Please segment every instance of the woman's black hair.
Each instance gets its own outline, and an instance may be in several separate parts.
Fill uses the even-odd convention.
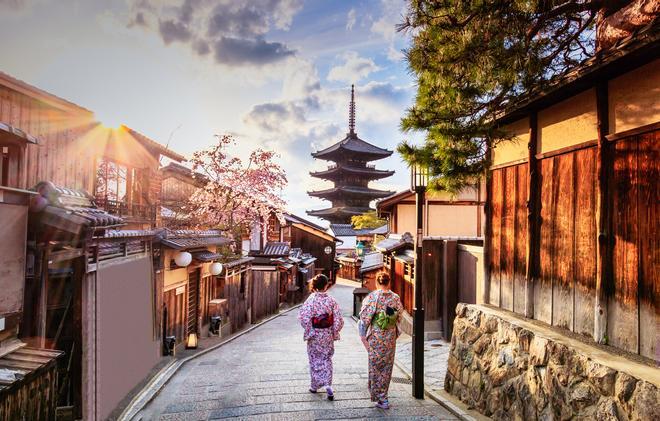
[[[326,286],[329,282],[329,280],[327,276],[323,274],[319,274],[315,276],[311,279],[310,285],[310,289],[320,291],[322,291]]]
[[[385,272],[381,272],[377,274],[376,280],[379,285],[389,285],[391,280],[390,275]]]

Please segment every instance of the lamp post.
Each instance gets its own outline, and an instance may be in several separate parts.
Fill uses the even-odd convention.
[[[411,164],[411,191],[416,192],[416,225],[415,248],[414,279],[414,289],[415,293],[414,300],[412,361],[413,398],[424,399],[424,321],[425,323],[423,296],[422,291],[422,258],[423,254],[422,250],[423,228],[423,208],[426,190],[428,183],[429,173],[427,168],[418,164]]]

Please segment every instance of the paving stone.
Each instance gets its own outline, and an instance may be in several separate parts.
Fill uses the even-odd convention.
[[[422,420],[455,419],[448,411],[430,400],[417,400],[411,397],[411,385],[392,383],[390,387],[390,401],[393,407],[388,411],[375,408],[367,389],[367,356],[357,336],[356,323],[346,316],[342,340],[336,343],[334,362],[334,381],[335,401],[328,401],[324,390],[315,395],[308,392],[309,380],[306,349],[297,319],[297,310],[277,318],[221,347],[191,361],[183,366],[139,415],[143,419],[182,420],[229,419],[265,420],[380,419],[417,419]],[[348,316],[352,307],[352,287],[337,285],[331,290]],[[434,361],[434,369],[425,374],[434,377],[445,376],[446,361],[440,364]],[[427,358],[430,353],[449,352],[449,346],[436,347],[428,346]],[[411,352],[405,338],[399,344],[403,356]],[[394,377],[406,378],[405,374],[395,367]]]

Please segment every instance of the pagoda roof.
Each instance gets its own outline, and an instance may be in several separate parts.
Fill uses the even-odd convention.
[[[308,192],[309,196],[322,197],[329,197],[334,196],[340,194],[367,196],[374,198],[380,198],[389,196],[393,194],[394,192],[375,189],[367,188],[369,187],[349,186],[340,186],[324,190]]]
[[[314,172],[310,172],[310,175],[314,177],[331,179],[342,174],[349,174],[360,175],[367,179],[377,179],[389,177],[394,174],[394,171],[388,170],[381,170],[370,167],[358,167],[347,165],[340,165],[342,164],[330,167],[325,170]]]
[[[393,151],[381,148],[365,141],[359,138],[355,132],[349,132],[344,139],[323,150],[312,153],[312,156],[319,159],[332,160],[344,154],[349,154],[352,159],[361,158],[367,161],[375,160],[385,158],[392,155]]]
[[[317,210],[307,211],[307,214],[311,216],[324,217],[330,217],[334,216],[339,217],[348,217],[356,215],[361,215],[366,212],[373,210],[372,208],[368,207],[333,207]]]

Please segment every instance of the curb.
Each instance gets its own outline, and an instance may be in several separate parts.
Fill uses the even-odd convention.
[[[157,396],[160,391],[169,381],[182,365],[196,358],[214,350],[242,336],[267,323],[300,307],[303,303],[300,303],[259,322],[219,343],[214,345],[195,354],[179,360],[174,360],[159,371],[135,397],[130,402],[118,417],[116,421],[132,421],[143,408]]]
[[[467,413],[462,409],[446,398],[435,392],[427,385],[425,383],[424,387],[424,391],[425,395],[449,411],[461,420],[466,421],[477,421],[477,418],[473,417]],[[410,379],[412,379],[412,375],[405,366],[395,359],[394,364]]]

